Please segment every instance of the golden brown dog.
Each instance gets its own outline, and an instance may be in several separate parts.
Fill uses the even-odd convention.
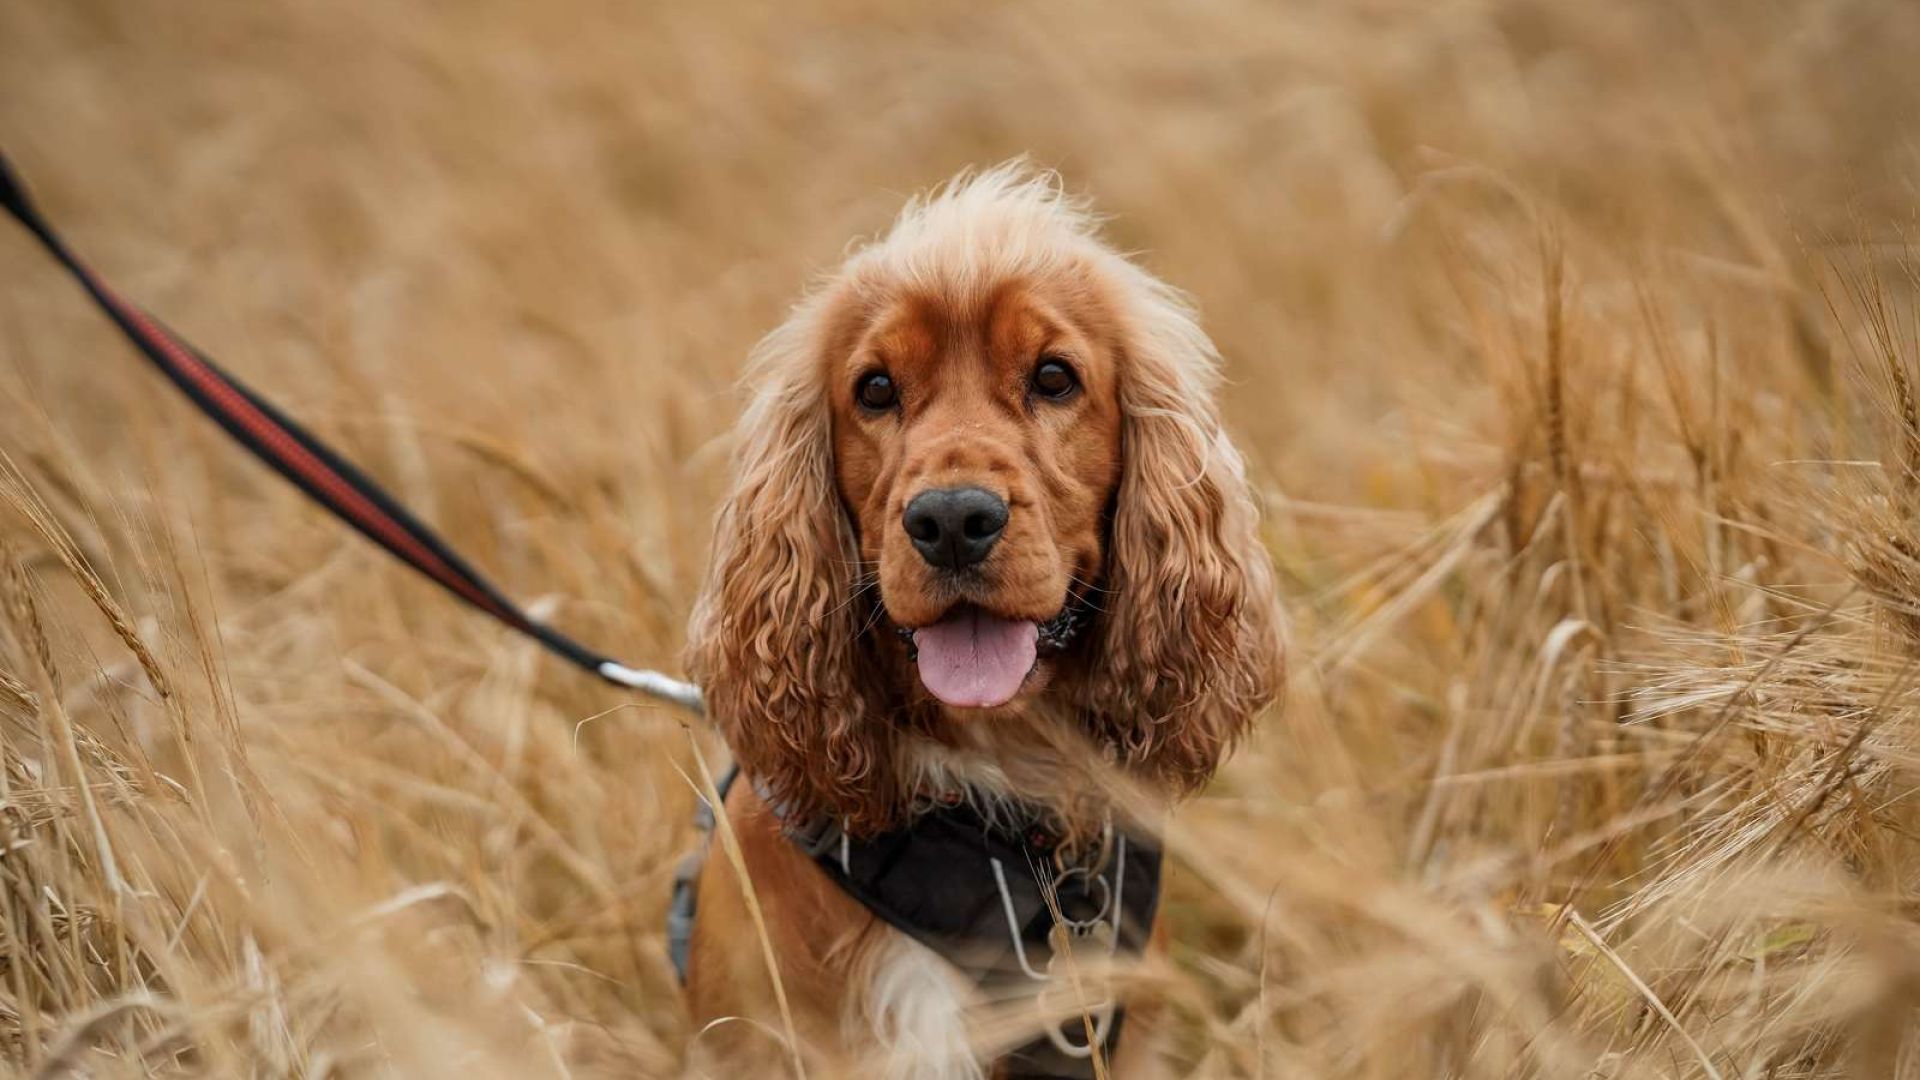
[[[782,820],[828,814],[854,837],[899,827],[941,800],[1046,808],[1070,835],[1103,813],[1101,771],[1116,769],[1168,804],[1203,785],[1282,680],[1281,636],[1271,579],[1242,465],[1211,404],[1218,358],[1186,304],[1168,287],[1100,242],[1087,210],[1017,165],[957,181],[908,207],[885,238],[857,252],[760,345],[732,490],[718,518],[715,554],[691,630],[690,665],[749,782],[735,785],[726,803],[800,1034],[819,1054],[901,1076],[985,1076],[994,1068],[970,1025],[972,990],[953,967],[843,894],[782,832]],[[735,1049],[780,1030],[758,933],[727,859],[714,857],[703,870],[687,992],[697,1025],[732,1017],[702,1041]],[[1117,1067],[1125,1077],[1148,1052],[1152,1009],[1132,1002]],[[1071,606],[1090,613],[1087,628],[1055,652],[1041,647],[1042,628]]]

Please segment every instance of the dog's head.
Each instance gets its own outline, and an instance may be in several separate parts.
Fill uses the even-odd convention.
[[[690,663],[741,764],[795,812],[833,812],[858,832],[894,823],[911,797],[900,777],[909,739],[936,739],[1042,712],[1060,717],[1175,795],[1205,782],[1247,721],[1277,693],[1283,664],[1271,578],[1239,456],[1223,434],[1210,398],[1218,361],[1180,297],[1097,240],[1090,217],[1047,180],[1004,167],[910,204],[887,236],[856,254],[760,346],[733,489],[719,516],[712,568],[693,621]]]

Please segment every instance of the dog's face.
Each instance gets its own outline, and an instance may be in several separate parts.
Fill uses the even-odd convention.
[[[688,663],[740,763],[792,815],[831,813],[856,834],[896,824],[913,805],[913,769],[928,748],[995,732],[1065,734],[1045,751],[1107,756],[1173,796],[1199,787],[1282,682],[1282,651],[1271,576],[1243,466],[1212,405],[1216,354],[1185,305],[1165,286],[1097,240],[1091,218],[1050,183],[1009,167],[957,184],[908,208],[887,237],[857,252],[760,345],[732,488],[718,518],[712,564],[691,625]],[[1047,656],[1042,630],[1067,607],[1091,617],[1063,654]],[[1020,756],[1034,743],[994,737],[986,752]],[[1040,754],[1023,775],[1046,774],[1060,758]]]
[[[1104,574],[1106,520],[1122,471],[1117,349],[1110,312],[1070,267],[1043,276],[1002,281],[972,297],[913,290],[864,300],[856,338],[844,354],[827,355],[836,485],[854,523],[859,553],[889,622],[912,632],[919,688],[961,717],[1003,707],[1046,688],[1051,660],[1040,646],[1040,627],[1061,617],[1070,604],[1091,604]]]

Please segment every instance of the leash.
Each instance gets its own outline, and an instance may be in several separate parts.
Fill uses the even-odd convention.
[[[124,299],[75,255],[28,197],[26,187],[0,151],[0,203],[81,284],[95,303],[154,366],[238,443],[336,517],[441,588],[537,643],[567,662],[603,680],[697,712],[703,709],[699,687],[652,670],[633,668],[598,653],[524,612],[436,534],[356,466],[141,308]]]

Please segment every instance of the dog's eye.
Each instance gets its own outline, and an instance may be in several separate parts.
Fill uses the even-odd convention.
[[[856,385],[855,397],[862,407],[875,412],[888,410],[896,404],[898,398],[896,386],[886,372],[872,372],[862,376]]]
[[[1039,395],[1056,400],[1062,400],[1070,396],[1080,385],[1072,368],[1061,359],[1048,357],[1042,359],[1035,369],[1031,378],[1032,389]]]

